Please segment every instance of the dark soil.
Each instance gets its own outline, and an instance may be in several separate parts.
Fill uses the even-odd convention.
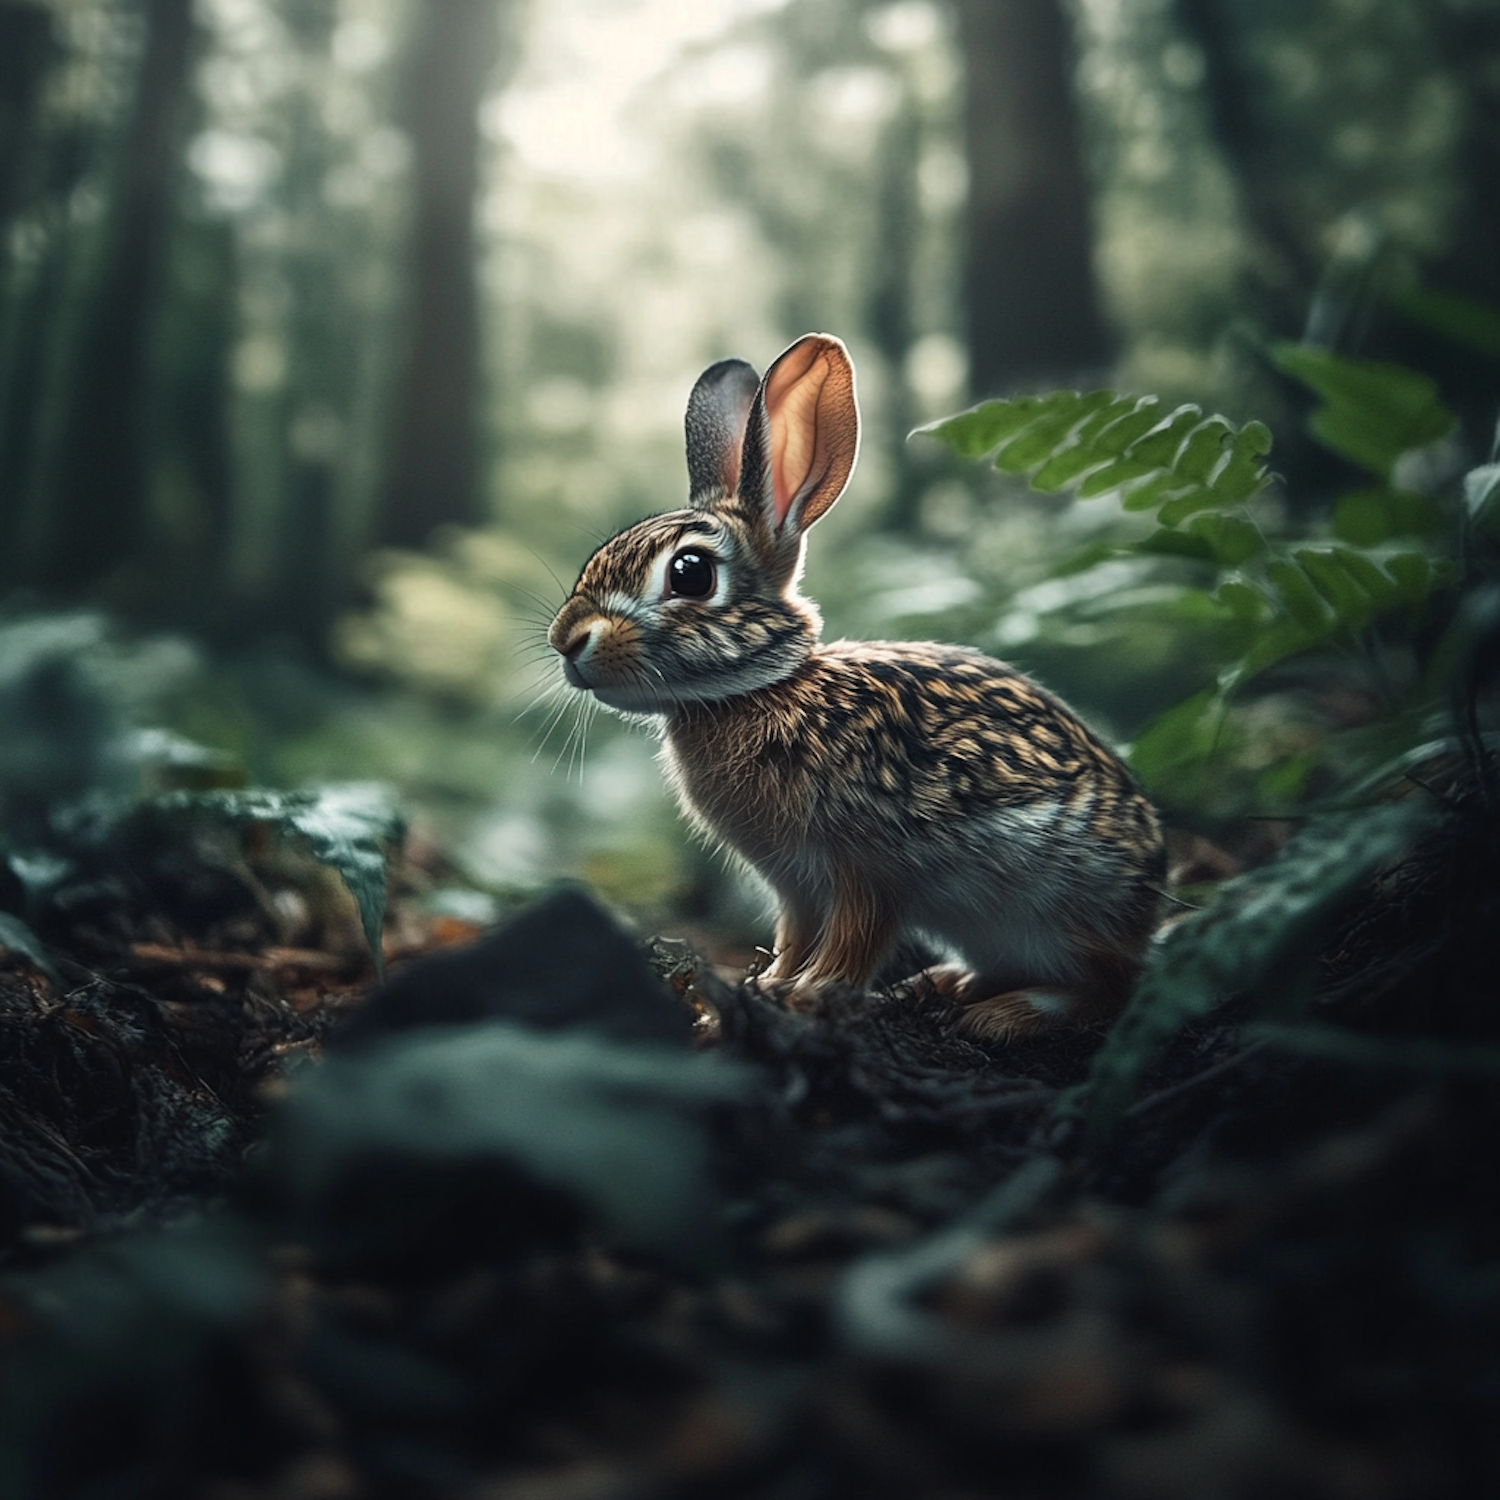
[[[0,1333],[8,1381],[0,1419],[0,1494],[272,1500],[426,1496],[502,1500],[1100,1497],[1104,1500],[1411,1500],[1500,1493],[1500,1016],[1492,955],[1500,914],[1500,844],[1491,817],[1459,806],[1322,933],[1300,1016],[1341,1039],[1319,1053],[1246,1028],[1266,1003],[1236,996],[1178,1032],[1105,1138],[1090,1137],[1069,1108],[1101,1037],[1082,1033],[1008,1049],[966,1041],[945,1006],[907,991],[828,995],[816,1014],[791,1013],[677,944],[644,950],[581,893],[560,892],[468,947],[412,958],[464,933],[394,908],[409,960],[376,994],[348,942],[288,946],[231,891],[185,912],[174,892],[95,906],[47,937],[63,956],[60,987],[16,959],[0,959]]]

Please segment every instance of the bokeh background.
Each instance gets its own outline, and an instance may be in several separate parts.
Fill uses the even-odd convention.
[[[729,354],[763,365],[811,328],[845,337],[858,365],[867,435],[855,483],[813,539],[808,579],[834,633],[966,639],[1039,673],[1122,743],[1195,686],[1205,669],[1173,560],[1112,552],[1119,507],[1039,496],[907,432],[985,396],[1077,386],[1156,394],[1272,425],[1284,512],[1316,514],[1349,478],[1302,436],[1303,400],[1265,356],[1275,338],[1407,363],[1434,378],[1462,425],[1432,462],[1452,476],[1489,448],[1500,354],[1500,9],[1488,0],[216,0],[5,0],[0,5],[0,599],[6,620],[89,610],[108,622],[109,669],[139,718],[236,760],[255,782],[389,780],[469,882],[504,896],[573,873],[640,911],[753,928],[754,897],[685,834],[660,784],[649,736],[600,716],[583,739],[554,699],[542,632],[584,556],[619,524],[682,500],[681,409],[698,370]],[[1242,774],[1205,787],[1153,786],[1183,826],[1208,828],[1272,795],[1263,776],[1298,751],[1296,704],[1269,693]]]

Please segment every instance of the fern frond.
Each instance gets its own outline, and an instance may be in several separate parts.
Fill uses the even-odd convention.
[[[1241,504],[1271,482],[1263,460],[1272,447],[1269,429],[1257,421],[1240,428],[1191,404],[1168,410],[1161,398],[1122,396],[1106,389],[1087,393],[1069,391],[982,403],[966,412],[917,428],[968,459],[992,455],[995,468],[1028,477],[1033,487],[1047,493],[1073,488],[1082,499],[1118,490],[1124,510],[1155,511],[1162,527],[1171,530],[1196,513]]]

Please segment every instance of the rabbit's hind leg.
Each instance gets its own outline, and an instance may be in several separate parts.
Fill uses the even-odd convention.
[[[1024,1040],[1052,1033],[1082,1019],[1079,997],[1067,990],[1039,987],[1010,990],[965,1004],[958,1021],[959,1030],[983,1040],[1006,1043]]]
[[[1010,1042],[1044,1035],[1061,1029],[1111,1021],[1123,1009],[1139,971],[1139,961],[1133,954],[1105,948],[1087,954],[1083,964],[1084,972],[1074,981],[1017,984],[971,975],[961,987],[949,991],[963,1008],[958,1024],[960,1030],[986,1040]]]
[[[1077,996],[1065,988],[1046,985],[1017,985],[1014,979],[985,978],[959,963],[948,963],[927,968],[919,977],[920,986],[929,994],[939,996],[958,1005],[957,1029],[980,1039],[1003,1043],[1043,1034],[1075,1020],[1081,1008]]]

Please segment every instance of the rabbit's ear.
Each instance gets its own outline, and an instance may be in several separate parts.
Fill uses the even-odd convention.
[[[699,378],[690,395],[685,418],[686,451],[690,483],[690,504],[702,509],[731,497],[739,485],[742,451],[749,414],[760,384],[754,368],[742,360],[728,359],[710,366]]]
[[[750,452],[746,461],[746,485],[758,477],[772,531],[798,536],[832,506],[842,492],[854,467],[859,445],[859,422],[853,365],[841,340],[828,335],[810,334],[797,341],[776,360],[763,379],[751,424]],[[764,473],[753,477],[751,460]],[[752,505],[758,497],[746,494]]]

